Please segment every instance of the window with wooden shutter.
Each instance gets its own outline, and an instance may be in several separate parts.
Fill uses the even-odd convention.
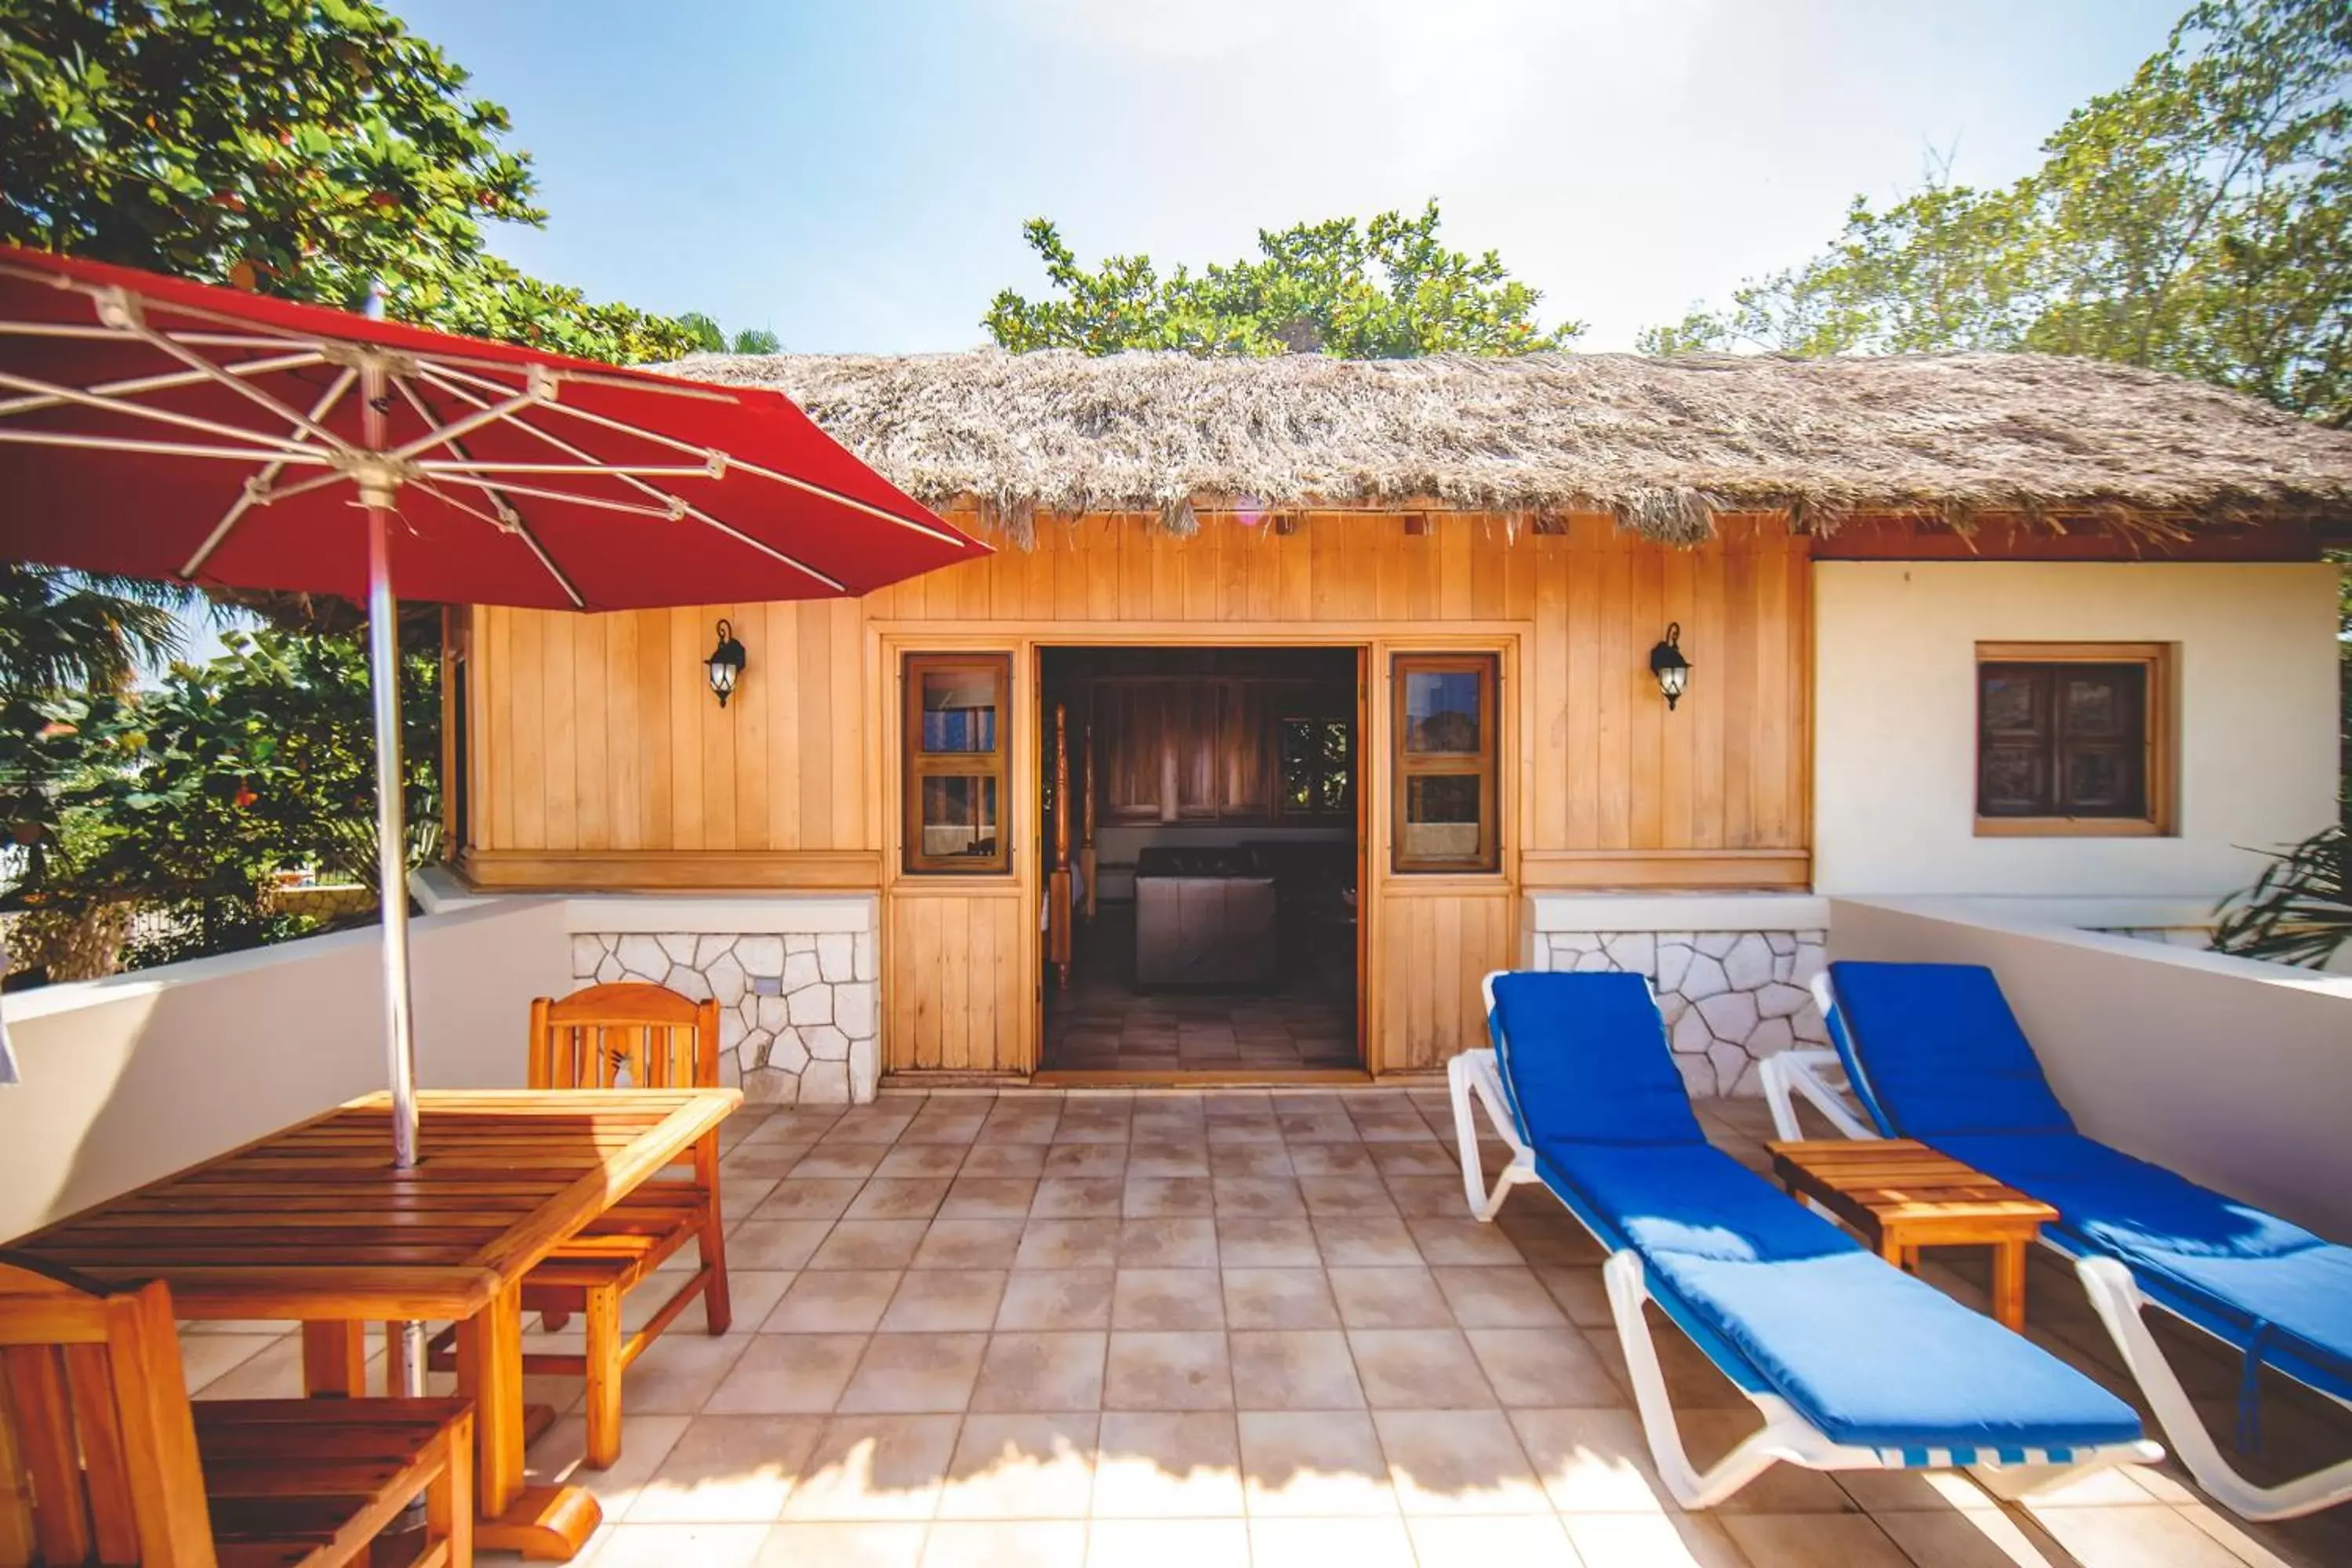
[[[1003,655],[909,655],[905,665],[904,793],[906,805],[905,866],[909,872],[999,873],[1009,868],[1009,841],[1003,816],[1007,790],[1010,658]]]
[[[1399,655],[1392,667],[1394,710],[1391,730],[1392,868],[1399,873],[1492,871],[1499,867],[1496,658],[1491,655]]]
[[[2078,644],[1982,644],[1978,647],[1977,822],[1979,835],[2168,834],[2172,758],[2169,748],[2169,648],[2164,645]]]

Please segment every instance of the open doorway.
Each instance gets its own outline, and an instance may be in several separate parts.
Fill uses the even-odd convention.
[[[1040,650],[1041,836],[1045,854],[1043,1066],[1047,1071],[1245,1076],[1359,1068],[1361,649],[1347,647],[1105,647]]]

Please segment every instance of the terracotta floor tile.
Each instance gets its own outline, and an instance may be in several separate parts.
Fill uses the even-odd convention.
[[[1124,1179],[1114,1176],[1088,1177],[1048,1177],[1039,1180],[1029,1216],[1037,1219],[1089,1218],[1116,1218],[1120,1213],[1124,1192]]]
[[[1339,1328],[1340,1321],[1325,1272],[1318,1268],[1243,1268],[1229,1266],[1223,1271],[1223,1289],[1227,1324],[1234,1330],[1319,1330]]]
[[[719,1339],[675,1332],[660,1337],[630,1365],[624,1376],[622,1404],[625,1414],[692,1414],[700,1410],[758,1336],[737,1332]]]
[[[1220,1277],[1214,1268],[1121,1268],[1117,1271],[1114,1286],[1111,1324],[1114,1330],[1154,1331],[1222,1329],[1224,1325]]]
[[[961,1422],[956,1415],[859,1415],[836,1417],[826,1423],[801,1468],[801,1478],[786,1498],[782,1510],[783,1520],[929,1520],[934,1515]]]
[[[1282,1217],[1304,1220],[1306,1209],[1297,1181],[1288,1176],[1229,1176],[1221,1174],[1211,1177],[1215,1214],[1221,1219],[1229,1217],[1263,1219]]]
[[[929,1228],[929,1223],[918,1218],[889,1220],[845,1220],[838,1222],[805,1266],[816,1269],[840,1268],[866,1270],[904,1268],[910,1262]]]
[[[840,1218],[865,1184],[857,1178],[778,1182],[765,1199],[750,1211],[747,1217],[757,1220],[832,1220]]]
[[[1496,1396],[1507,1407],[1594,1407],[1614,1405],[1620,1397],[1612,1376],[1576,1332],[1561,1328],[1473,1328],[1465,1331],[1466,1339]]]
[[[602,1471],[584,1467],[585,1419],[577,1414],[561,1417],[529,1447],[526,1472],[528,1482],[534,1485],[576,1484],[584,1487],[602,1507],[608,1521],[621,1521],[696,1416],[641,1415],[625,1423],[623,1447],[617,1462]]]
[[[1092,1466],[1097,1442],[1098,1416],[1092,1412],[1054,1414],[972,1414],[962,1425],[938,1510],[938,1519],[1084,1520],[1089,1511],[1093,1484]]]
[[[1010,1273],[995,1325],[999,1331],[1106,1329],[1109,1326],[1113,1270],[1109,1268],[1061,1269],[1016,1268]]]
[[[1439,1216],[1419,1215],[1407,1218],[1406,1224],[1422,1256],[1433,1266],[1520,1266],[1525,1261],[1507,1235],[1492,1225],[1485,1225],[1458,1213]]]
[[[1571,1321],[1580,1328],[1609,1329],[1613,1323],[1613,1316],[1608,1301],[1601,1269],[1597,1267],[1537,1268],[1538,1278]]]
[[[1391,1214],[1352,1215],[1318,1215],[1311,1221],[1326,1267],[1420,1267],[1423,1260],[1402,1218]]]
[[[1596,1513],[1562,1515],[1561,1521],[1585,1568],[1754,1568],[1716,1519],[1677,1514]],[[1824,1563],[1812,1568],[1832,1568]]]
[[[1303,1216],[1270,1217],[1242,1217],[1220,1213],[1214,1223],[1221,1263],[1227,1268],[1312,1268],[1322,1261],[1310,1222]]]
[[[753,1568],[913,1568],[918,1567],[929,1527],[920,1522],[856,1522],[780,1523],[770,1530]]]
[[[1723,1515],[1720,1522],[1755,1568],[1816,1568],[1833,1563],[1845,1568],[1912,1568],[1911,1560],[1876,1523],[1864,1515],[1738,1513]]]
[[[1912,1563],[1937,1568],[2073,1568],[2074,1558],[2031,1521],[1997,1510],[1899,1510],[1873,1516],[1877,1524]]]
[[[1381,1410],[1372,1415],[1401,1507],[1407,1514],[1549,1514],[1550,1507],[1546,1492],[1506,1416],[1499,1411]]]
[[[1349,1330],[1349,1338],[1368,1400],[1376,1408],[1443,1409],[1483,1408],[1494,1405],[1496,1400],[1460,1331],[1449,1329]]]
[[[1054,1220],[1033,1218],[1025,1223],[1013,1263],[1014,1269],[1043,1268],[1061,1270],[1111,1268],[1118,1260],[1120,1221],[1108,1218]]]
[[[1318,1216],[1394,1216],[1396,1210],[1384,1187],[1375,1180],[1369,1181],[1360,1176],[1304,1176],[1297,1179],[1307,1211]]]
[[[1210,1169],[1208,1148],[1205,1138],[1196,1131],[1190,1137],[1147,1139],[1140,1131],[1129,1149],[1126,1173],[1129,1177],[1155,1179],[1209,1176]]]
[[[1105,1408],[1131,1411],[1173,1411],[1233,1408],[1234,1397],[1225,1336],[1213,1330],[1172,1332],[1112,1332],[1109,1338],[1104,1395]]]
[[[1089,1524],[1087,1568],[1244,1568],[1249,1562],[1248,1525],[1244,1519],[1186,1519],[1113,1520],[1097,1517]]]
[[[870,1177],[889,1152],[887,1146],[870,1144],[823,1144],[803,1156],[786,1175],[786,1179],[826,1179]]]
[[[1083,1521],[942,1521],[931,1527],[921,1561],[922,1568],[1003,1568],[1010,1563],[1024,1568],[1082,1568],[1086,1554],[1087,1527]]]
[[[774,1220],[753,1218],[736,1225],[726,1235],[730,1268],[795,1270],[808,1265],[835,1226],[827,1220]]]
[[[1129,1174],[1125,1180],[1121,1213],[1127,1219],[1154,1219],[1209,1215],[1214,1211],[1211,1180],[1202,1176],[1157,1177]]]
[[[892,1147],[874,1170],[875,1178],[945,1178],[953,1176],[961,1168],[968,1152],[964,1145],[952,1143],[902,1143]]]
[[[968,1404],[989,1336],[971,1333],[877,1334],[871,1341],[835,1408],[843,1414],[961,1412]]]
[[[1402,1520],[1394,1517],[1307,1518],[1254,1517],[1249,1522],[1252,1568],[1330,1568],[1333,1563],[1345,1563],[1349,1568],[1412,1568],[1414,1562],[1412,1540]]]
[[[898,1270],[805,1270],[794,1277],[782,1298],[759,1328],[763,1333],[866,1333],[876,1327],[897,1288],[901,1275]]]
[[[1653,1469],[1639,1417],[1630,1409],[1519,1409],[1507,1414],[1554,1508],[1564,1513],[1632,1512],[1653,1513],[1673,1510],[1675,1504]]]
[[[933,1270],[916,1268],[907,1272],[877,1329],[881,1333],[926,1333],[956,1331],[985,1331],[993,1325],[1008,1276],[1002,1270],[966,1269]]]
[[[1248,1510],[1253,1518],[1292,1517],[1343,1518],[1395,1513],[1396,1500],[1372,1421],[1361,1412],[1244,1412],[1236,1416]]]
[[[1365,1401],[1345,1334],[1335,1330],[1298,1331],[1237,1330],[1228,1336],[1236,1400],[1244,1409],[1276,1411],[1361,1410]]]
[[[1432,1272],[1422,1267],[1402,1268],[1332,1268],[1327,1271],[1342,1322],[1350,1329],[1452,1328],[1454,1320]]]
[[[2174,1509],[2159,1504],[2062,1508],[2029,1505],[2027,1510],[2035,1524],[2049,1533],[2084,1568],[2145,1568],[2155,1563],[2168,1568],[2240,1568],[2242,1560]]]
[[[1215,1223],[1211,1217],[1126,1218],[1119,1223],[1117,1262],[1120,1268],[1215,1268],[1218,1262]]]
[[[1545,1328],[1563,1331],[1569,1323],[1565,1314],[1532,1270],[1503,1267],[1469,1267],[1449,1266],[1432,1269],[1457,1323],[1464,1328]]]
[[[940,1219],[932,1222],[908,1266],[916,1270],[943,1269],[970,1270],[1009,1268],[1013,1265],[1023,1234],[1024,1222],[1017,1219]]]
[[[807,1417],[749,1415],[706,1415],[692,1419],[629,1505],[625,1518],[630,1523],[772,1521],[799,1479],[822,1431],[822,1421]]]
[[[1101,1419],[1093,1511],[1097,1518],[1154,1519],[1240,1516],[1244,1506],[1235,1417],[1229,1412],[1125,1412],[1107,1409]]]
[[[692,1563],[698,1568],[750,1568],[757,1562],[771,1528],[764,1522],[730,1523],[657,1523],[613,1525],[600,1534],[578,1561],[585,1568],[668,1568],[675,1563]]]
[[[1294,1139],[1286,1145],[1295,1173],[1300,1177],[1344,1177],[1373,1179],[1376,1171],[1366,1146],[1352,1140],[1352,1128],[1349,1141],[1301,1142]]]
[[[949,1190],[937,1214],[940,1219],[1022,1219],[1027,1217],[1039,1184],[1032,1178],[983,1177],[959,1177]]]
[[[1289,1150],[1282,1143],[1220,1143],[1210,1151],[1209,1172],[1213,1178],[1289,1178],[1297,1174]]]
[[[1579,1559],[1559,1521],[1548,1514],[1522,1516],[1418,1516],[1406,1519],[1418,1568],[1491,1568],[1507,1563],[1516,1568],[1580,1568]]]
[[[1108,1336],[1101,1331],[999,1332],[991,1337],[970,1406],[975,1412],[1070,1412],[1096,1410],[1102,1403]]]
[[[1048,1150],[1044,1144],[1016,1143],[980,1143],[972,1147],[959,1168],[959,1174],[968,1177],[995,1177],[1036,1178],[1042,1174]]]
[[[865,1348],[866,1335],[856,1333],[794,1333],[756,1335],[699,1407],[708,1413],[751,1415],[824,1414],[833,1410]]]

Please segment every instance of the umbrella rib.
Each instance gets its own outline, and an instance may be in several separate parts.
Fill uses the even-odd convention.
[[[487,492],[501,492],[628,513],[640,516],[667,520],[678,515],[675,509],[643,506],[572,492],[508,484],[500,484],[458,472],[441,472],[433,476],[439,480],[471,485]]]
[[[131,329],[134,336],[189,366],[191,370],[230,389],[291,425],[296,430],[333,449],[347,449],[342,439],[260,388],[229,374],[219,365],[142,323]]]
[[[545,571],[558,584],[576,608],[586,608],[585,599],[565,573],[561,570],[517,509],[497,489],[485,487],[486,492],[500,510],[500,515],[488,515],[427,482],[419,479],[417,487],[447,504],[482,519],[503,531],[511,531],[526,543]],[[417,391],[409,377],[395,374],[390,378],[412,408],[429,426],[437,424],[440,418]],[[443,444],[461,460],[471,458],[463,443],[452,435]]]
[[[971,542],[835,489],[729,456],[728,465],[809,493],[961,549]],[[556,402],[548,405],[570,416],[656,444],[688,452],[698,451],[688,444],[591,411]]]
[[[205,379],[199,372],[177,372],[96,384],[87,390],[96,395],[113,396],[175,389]],[[322,355],[312,350],[269,358],[247,361],[226,368],[234,375],[261,374],[302,368],[320,363]],[[59,399],[43,396],[28,396],[0,401],[0,417],[58,405]]]
[[[263,455],[249,448],[219,447],[116,437],[40,430],[0,429],[0,443],[46,446],[109,451],[225,459],[251,463]],[[276,461],[310,466],[324,466],[331,459],[314,448],[297,452],[275,453]]]
[[[108,397],[88,391],[0,371],[0,384],[66,402],[88,405],[105,411],[173,425],[226,439],[248,442],[263,449],[283,451],[299,448],[291,439],[276,437],[196,416]]]
[[[415,458],[418,454],[527,408],[542,400],[528,392],[510,395],[504,403],[479,408],[477,412],[441,426],[391,451],[387,456],[396,461],[406,462]]]
[[[266,465],[251,481],[181,569],[180,577],[193,581],[257,500],[257,487],[268,488],[284,469],[287,461],[281,458]],[[348,367],[341,370],[308,414],[310,422],[320,420],[356,380],[358,373]]]
[[[604,474],[618,477],[677,478],[714,478],[713,466],[610,466],[577,463],[571,464],[429,459],[414,461],[409,466],[418,471],[429,473],[489,475],[506,474],[571,475]]]
[[[747,534],[695,506],[629,474],[620,473],[615,476],[638,491],[659,500],[690,518],[800,573],[836,593],[848,593],[847,586],[837,579],[783,551]],[[520,417],[509,421],[513,426],[585,464],[593,462],[588,452]],[[426,374],[452,395],[479,404],[479,397],[427,370]]]

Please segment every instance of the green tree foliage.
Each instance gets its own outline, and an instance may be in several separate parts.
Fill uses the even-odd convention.
[[[509,115],[496,103],[466,96],[467,73],[369,0],[0,0],[0,238],[314,301],[356,306],[380,280],[391,315],[417,323],[622,363],[676,356],[693,345],[679,323],[525,276],[487,250],[486,222],[542,223],[527,156],[504,148]]]
[[[1307,350],[1352,358],[1395,358],[1449,352],[1506,356],[1562,347],[1582,331],[1581,322],[1565,322],[1547,332],[1534,320],[1540,291],[1512,279],[1495,251],[1476,258],[1446,247],[1438,238],[1439,208],[1433,200],[1418,217],[1386,212],[1363,224],[1346,217],[1258,234],[1259,258],[1208,267],[1197,275],[1181,264],[1163,279],[1147,256],[1110,256],[1097,271],[1082,268],[1053,223],[1041,217],[1024,225],[1027,243],[1044,262],[1055,296],[1033,301],[1009,288],[997,295],[982,321],[996,343],[1013,352],[1065,347],[1097,355],[1133,349],[1181,350],[1199,354],[1268,355]]]
[[[277,870],[306,865],[373,887],[377,879],[372,708],[363,645],[359,637],[306,636],[268,630],[224,635],[225,654],[205,665],[173,664],[156,690],[51,699],[46,734],[57,755],[59,855],[24,879],[15,899],[29,909],[79,910],[115,903],[166,910],[178,931],[143,956],[152,961],[226,950],[292,933],[270,908],[267,891]],[[409,864],[423,863],[437,846],[438,660],[410,656],[401,674]]]
[[[1983,348],[2072,353],[2170,370],[2233,388],[2336,425],[2352,423],[2352,24],[2343,0],[2210,0],[2191,9],[2126,85],[2086,102],[2044,144],[2041,168],[2004,189],[1974,190],[1934,171],[1922,189],[1883,211],[1858,198],[1840,236],[1821,257],[1736,289],[1729,305],[1643,334],[1645,353],[1758,347],[1807,354]]]

